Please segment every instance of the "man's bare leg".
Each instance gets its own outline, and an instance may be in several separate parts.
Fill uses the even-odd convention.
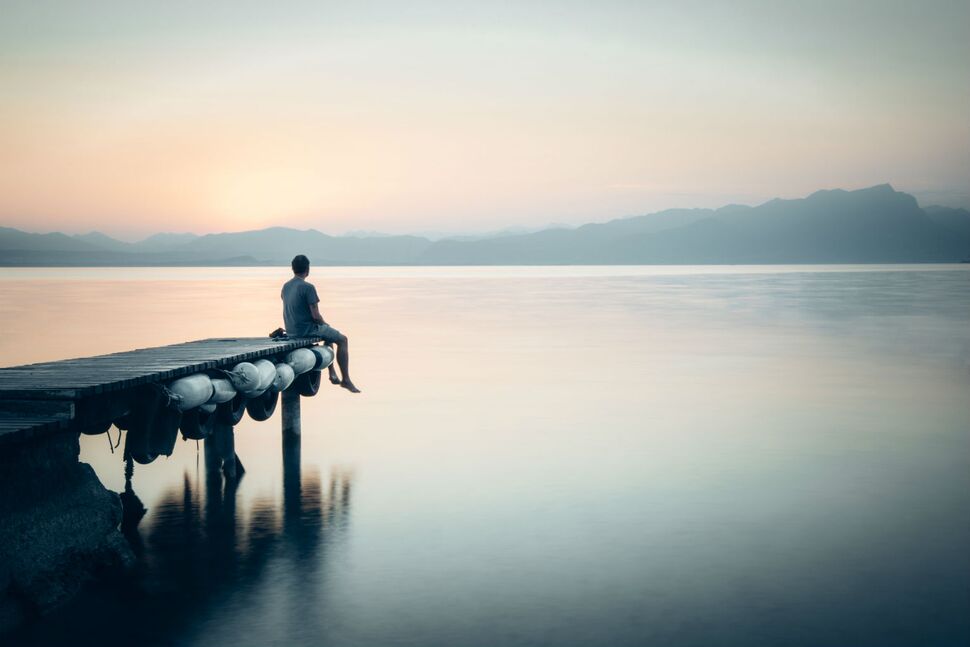
[[[343,380],[340,382],[340,386],[354,393],[359,393],[360,391],[353,383],[350,378],[349,371],[349,363],[348,340],[346,336],[342,335],[340,339],[336,342],[337,348],[337,360]]]
[[[332,384],[336,385],[341,383],[341,380],[337,373],[336,369],[335,362],[331,362],[328,368],[329,380]],[[329,348],[332,352],[334,346],[332,342],[325,342],[325,346]]]

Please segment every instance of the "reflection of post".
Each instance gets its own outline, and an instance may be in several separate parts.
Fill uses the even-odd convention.
[[[300,403],[301,395],[294,389],[290,389],[282,392],[282,432],[284,436],[301,436],[301,414]]]

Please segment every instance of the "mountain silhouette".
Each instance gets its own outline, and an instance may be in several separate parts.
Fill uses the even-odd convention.
[[[421,236],[391,235],[330,236],[314,229],[302,230],[282,227],[198,236],[190,234],[157,234],[137,243],[126,243],[97,232],[83,235],[33,234],[0,226],[0,265],[14,266],[79,265],[238,265],[287,264],[295,253],[306,253],[316,265],[697,264],[828,263],[889,263],[956,262],[970,258],[970,211],[936,206],[921,208],[913,197],[886,184],[854,191],[824,190],[802,199],[776,199],[757,206],[730,205],[717,209],[676,209],[571,228],[556,227],[522,234],[501,233],[488,237],[461,236],[434,241]]]
[[[929,217],[912,196],[882,185],[855,191],[819,191],[806,198],[794,200],[773,200],[756,207],[733,205],[717,209],[672,210],[650,215],[585,226],[570,230],[556,230],[472,242],[440,241],[422,255],[421,261],[430,264],[518,264],[551,263],[601,264],[806,263],[949,262],[960,260],[970,254],[970,234],[961,229],[961,223],[970,223],[965,211],[934,208],[935,217]]]

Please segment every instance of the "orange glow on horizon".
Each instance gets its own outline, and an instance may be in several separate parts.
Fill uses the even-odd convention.
[[[32,230],[102,231],[136,237],[158,231],[216,232],[280,225],[336,232],[359,228],[392,232],[492,230],[515,225],[575,224],[676,207],[702,207],[804,195],[820,188],[855,188],[888,182],[905,191],[945,191],[969,194],[970,160],[970,91],[955,62],[961,43],[920,50],[926,61],[916,64],[906,47],[864,26],[850,36],[826,34],[824,12],[799,8],[806,27],[817,23],[828,50],[799,49],[797,39],[770,41],[771,56],[750,49],[750,35],[770,33],[771,16],[748,16],[711,4],[721,20],[715,33],[686,13],[643,7],[579,9],[554,19],[538,5],[520,9],[520,22],[507,24],[490,14],[477,23],[462,16],[430,17],[317,14],[305,8],[281,22],[229,17],[232,30],[186,20],[164,29],[138,10],[111,19],[133,20],[132,33],[105,31],[96,14],[69,7],[55,18],[22,10],[35,35],[0,31],[0,163],[0,224]],[[953,22],[927,12],[920,23],[904,23],[919,37],[936,43]],[[868,44],[880,46],[878,58],[836,56]]]

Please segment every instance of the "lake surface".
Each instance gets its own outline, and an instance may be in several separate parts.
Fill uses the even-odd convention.
[[[302,447],[282,448],[279,415],[262,424],[248,419],[236,427],[236,450],[248,471],[235,487],[206,476],[202,451],[180,440],[173,457],[135,468],[132,487],[148,509],[134,538],[141,563],[131,579],[95,589],[76,603],[15,637],[20,644],[194,645],[704,645],[970,645],[970,266],[785,267],[312,268],[327,320],[350,336],[353,373],[362,395],[328,387],[302,403]],[[0,363],[6,365],[102,353],[210,337],[261,336],[281,324],[279,287],[289,276],[287,268],[153,269],[0,269]],[[104,435],[82,438],[82,455],[109,489],[124,488],[123,463]]]

